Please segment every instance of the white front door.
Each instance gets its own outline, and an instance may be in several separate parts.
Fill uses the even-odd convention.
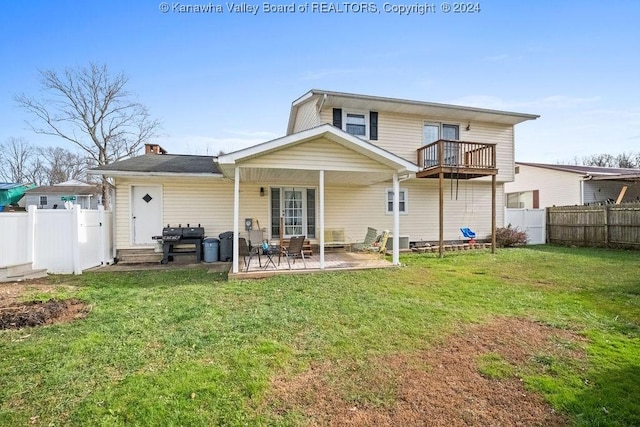
[[[162,235],[162,199],[161,201],[162,190],[162,186],[140,186],[136,185],[131,187],[131,240],[133,245],[148,245],[154,243],[153,236]]]

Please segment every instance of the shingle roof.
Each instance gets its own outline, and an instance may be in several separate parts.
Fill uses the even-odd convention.
[[[113,163],[92,169],[92,171],[97,172],[103,171],[107,172],[114,171],[122,172],[151,173],[169,173],[192,174],[220,174],[217,165],[214,161],[217,158],[213,156],[158,154],[147,154]]]
[[[639,174],[640,169],[634,168],[614,168],[593,166],[571,165],[548,164],[523,162],[516,162],[516,165],[521,165],[544,168],[549,169],[587,175],[624,175]]]
[[[98,194],[100,191],[98,186],[92,185],[79,185],[73,186],[57,185],[52,186],[44,186],[38,187],[31,189],[26,192],[28,194],[52,194],[75,195],[91,195]]]

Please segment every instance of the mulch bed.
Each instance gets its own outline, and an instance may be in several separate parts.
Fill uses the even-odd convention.
[[[87,311],[87,306],[81,301],[77,299],[69,299],[63,300],[51,299],[47,301],[35,301],[24,303],[14,303],[0,307],[0,330],[5,329],[19,329],[25,327],[31,327],[74,320],[85,316]]]

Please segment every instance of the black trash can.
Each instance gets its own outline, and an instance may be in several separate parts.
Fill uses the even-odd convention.
[[[220,253],[219,260],[224,262],[228,262],[232,261],[233,257],[233,231],[227,231],[219,235],[220,243],[220,247],[219,249]]]
[[[220,243],[219,239],[215,238],[205,238],[203,241],[203,247],[204,257],[203,255],[204,262],[210,263],[219,261],[219,251]]]

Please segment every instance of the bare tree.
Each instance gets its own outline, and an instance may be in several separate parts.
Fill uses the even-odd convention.
[[[134,155],[143,144],[156,136],[160,126],[159,122],[151,118],[146,106],[132,100],[132,95],[125,89],[129,78],[122,73],[111,74],[106,65],[90,63],[88,67],[68,68],[61,72],[50,70],[40,71],[42,79],[41,84],[46,95],[40,99],[29,97],[23,94],[15,97],[17,103],[35,117],[35,122],[28,123],[36,133],[57,136],[80,147],[96,165],[105,165]],[[103,204],[108,205],[108,182],[103,176]]]
[[[74,179],[78,180],[87,181],[87,176],[86,171],[93,165],[91,160],[86,156],[70,151],[61,147],[46,147],[39,150],[40,156],[46,160],[45,169],[49,184],[52,185]]]
[[[22,138],[9,137],[4,143],[0,144],[0,180],[5,181],[19,183],[33,183],[37,185],[41,185],[44,179],[42,162],[38,155],[37,150],[28,143],[29,142]]]
[[[617,155],[605,154],[607,153],[589,155],[581,158],[575,157],[574,160],[574,164],[578,165],[593,166],[619,168],[640,168],[640,153],[624,152]]]
[[[640,153],[635,154],[631,152],[627,153],[628,152],[622,152],[616,156],[616,162],[618,167],[623,168],[636,168],[640,167],[640,164],[637,163],[637,159],[640,158]]]

